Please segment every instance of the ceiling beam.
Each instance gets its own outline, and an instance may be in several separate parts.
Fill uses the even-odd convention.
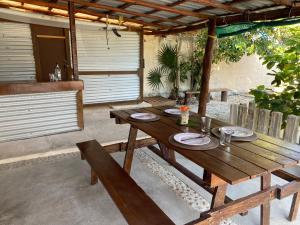
[[[292,0],[272,0],[275,4],[280,5],[293,6],[293,2],[295,1]]]
[[[126,3],[131,3],[136,5],[140,5],[146,7],[155,9],[161,11],[165,11],[180,15],[191,16],[199,18],[206,18],[204,19],[213,18],[210,16],[205,14],[197,13],[193,12],[193,11],[178,9],[170,7],[166,5],[159,4],[145,1],[141,0],[119,0]]]
[[[232,6],[228,4],[227,5],[216,1],[214,0],[189,0],[192,2],[198,3],[206,6],[210,6],[214,8],[220,9],[231,12],[237,13],[241,13],[245,12],[243,10],[236,7]]]
[[[139,17],[144,17],[153,19],[158,20],[164,22],[169,22],[178,24],[183,25],[188,25],[185,23],[176,21],[176,20],[169,19],[157,16],[140,13],[134,11],[124,10],[126,9],[117,8],[110,6],[97,3],[93,3],[85,1],[79,0],[73,0],[74,3],[79,4],[82,6],[90,7],[100,9],[108,10],[121,13],[138,16]],[[67,0],[62,0],[67,2],[69,1]]]
[[[14,0],[12,1],[18,2],[22,2],[30,4],[38,5],[39,6],[55,8],[63,10],[68,10],[68,7],[64,5],[51,3],[47,2],[44,2],[36,0]],[[123,22],[129,22],[134,23],[138,25],[154,27],[162,29],[171,29],[172,27],[170,26],[160,25],[147,22],[140,20],[132,20],[129,18],[125,18],[127,19]],[[106,18],[106,14],[102,13],[100,13],[85,9],[76,9],[75,12],[77,13],[81,13],[99,17],[100,18]],[[128,27],[134,27],[136,28],[138,26],[128,25],[123,25],[122,23],[123,26]],[[112,16],[109,18],[113,19],[118,20],[118,17]],[[109,22],[116,25],[120,25],[116,22]]]
[[[292,11],[288,8],[273,10],[270,12],[251,13],[247,14],[230,16],[218,17],[217,20],[217,26],[222,26],[240,22],[257,21],[272,20],[291,17],[296,16],[300,16],[300,7],[294,7]],[[182,28],[172,29],[164,31],[154,31],[150,33],[150,32],[144,33],[147,35],[165,35],[181,33],[185,32],[194,31],[207,27],[207,23],[199,23],[201,24],[197,24]]]
[[[173,7],[184,3],[189,1],[191,0],[178,0],[178,1],[171,3],[170,3],[165,6]],[[151,14],[161,11],[159,10],[155,9],[147,12],[144,13],[147,14]]]

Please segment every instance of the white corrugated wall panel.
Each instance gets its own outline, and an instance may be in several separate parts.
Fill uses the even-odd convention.
[[[80,77],[84,82],[84,91],[83,100],[84,104],[90,104],[111,102],[137,100],[139,96],[140,85],[139,82],[139,76],[136,74],[129,74],[127,75],[85,75]]]
[[[56,92],[46,93],[24,94],[0,96],[0,142],[36,137],[40,136],[72,131],[79,130],[78,124],[76,91],[70,91],[66,92]]]
[[[139,49],[140,45],[139,36],[137,32],[131,32],[119,31],[122,37],[118,37],[111,32],[113,31],[108,31],[108,47],[106,40],[106,35],[105,31],[102,31],[77,29],[77,45],[78,57],[79,71],[131,71],[139,69]]]
[[[31,34],[30,26],[28,24],[5,22],[0,22],[0,81],[22,81],[35,80],[35,63],[33,54],[33,50]]]

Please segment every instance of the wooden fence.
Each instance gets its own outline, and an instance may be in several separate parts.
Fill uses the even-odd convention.
[[[271,112],[271,110],[265,109],[256,108],[254,102],[250,102],[249,105],[245,104],[230,104],[230,115],[229,122],[234,125],[245,127],[257,132],[261,133],[277,138],[282,139],[288,142],[292,143],[296,143],[300,144],[298,135],[299,129],[300,117],[295,115],[288,115],[287,120],[286,128],[282,131],[283,115],[281,112]]]

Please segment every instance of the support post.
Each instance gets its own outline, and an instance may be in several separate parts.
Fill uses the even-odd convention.
[[[216,19],[214,18],[215,19],[210,19],[208,25],[208,37],[206,45],[204,57],[203,62],[203,72],[201,80],[201,86],[199,100],[198,114],[205,116],[206,112],[206,106],[207,100],[209,96],[209,84],[211,69],[213,59],[213,55],[214,45],[216,33]]]
[[[72,61],[72,65],[73,79],[75,80],[79,80],[78,69],[78,65],[77,50],[76,35],[75,16],[75,10],[74,3],[72,0],[68,0],[68,5],[69,23],[70,29],[71,49]]]

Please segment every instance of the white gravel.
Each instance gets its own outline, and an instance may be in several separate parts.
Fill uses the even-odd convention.
[[[228,121],[229,119],[230,108],[230,104],[241,104],[248,103],[254,99],[252,96],[245,94],[240,93],[242,94],[233,94],[228,96],[228,101],[226,102],[221,102],[220,100],[220,96],[214,96],[212,100],[207,104],[207,115],[214,118],[224,121]],[[198,111],[198,102],[195,104],[191,105],[191,109],[194,113]]]

